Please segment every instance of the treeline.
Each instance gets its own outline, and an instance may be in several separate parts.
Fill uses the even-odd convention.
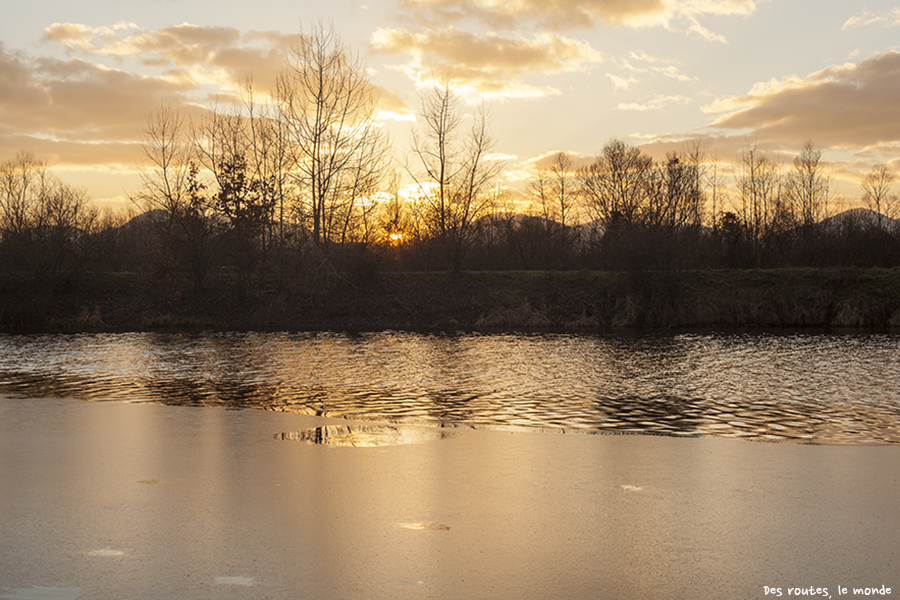
[[[261,97],[249,80],[240,96],[208,110],[195,121],[166,106],[147,117],[141,187],[133,192],[134,214],[114,217],[92,209],[86,193],[58,179],[43,160],[23,151],[0,167],[0,269],[56,285],[84,271],[145,272],[154,286],[202,288],[217,275],[254,289],[282,288],[386,270],[653,270],[900,265],[900,229],[892,218],[900,215],[892,174],[885,165],[876,165],[863,183],[863,203],[871,209],[833,218],[831,181],[820,152],[808,143],[785,169],[750,143],[730,174],[696,142],[657,161],[624,140],[610,140],[591,163],[578,167],[566,153],[556,153],[535,167],[526,194],[514,195],[503,186],[503,161],[497,158],[485,108],[466,115],[447,81],[421,95],[417,122],[404,161],[394,161],[394,150],[380,125],[378,90],[367,79],[365,66],[328,30],[319,26],[291,50],[271,93]]]

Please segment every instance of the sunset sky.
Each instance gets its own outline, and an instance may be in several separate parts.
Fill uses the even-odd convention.
[[[139,183],[140,143],[146,115],[162,104],[208,107],[252,72],[257,88],[266,89],[279,69],[283,50],[316,21],[328,22],[369,67],[372,82],[382,91],[384,118],[399,156],[406,151],[419,89],[434,75],[450,74],[464,99],[488,104],[497,152],[506,157],[512,186],[538,158],[559,149],[585,159],[597,154],[611,137],[627,138],[657,157],[695,137],[724,164],[735,162],[749,139],[768,151],[794,153],[809,139],[822,152],[834,175],[834,192],[853,203],[860,195],[858,180],[879,160],[900,168],[900,6],[880,0],[861,3],[832,0],[339,0],[327,3],[307,0],[133,0],[126,2],[107,0],[0,0],[0,161],[11,159],[20,148],[45,156],[64,180],[86,187],[97,201],[126,197]]]

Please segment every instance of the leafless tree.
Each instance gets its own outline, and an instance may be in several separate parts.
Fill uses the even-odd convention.
[[[53,174],[46,161],[29,152],[20,151],[13,160],[0,164],[0,236],[5,256],[5,267],[27,271],[38,278],[52,283],[72,275],[84,265],[89,248],[89,238],[98,219],[98,212],[90,206],[86,191],[67,184]]]
[[[578,192],[578,181],[573,162],[570,156],[564,152],[557,152],[548,165],[536,167],[530,182],[531,195],[543,219],[544,228],[547,239],[547,253],[564,262],[568,259],[569,247],[572,241],[569,230],[573,223],[574,214],[577,208]]]
[[[651,227],[677,228],[687,226],[700,226],[703,209],[704,160],[700,143],[693,143],[682,153],[668,152],[666,162],[653,169],[651,189],[648,194],[646,206],[642,208],[641,222]]]
[[[577,205],[578,181],[572,158],[564,152],[557,152],[550,163],[546,166],[541,166],[536,169],[531,182],[531,191],[543,218],[559,223],[562,227],[571,226]]]
[[[862,185],[864,193],[862,199],[866,206],[877,214],[878,227],[882,227],[883,217],[896,218],[900,215],[900,199],[896,193],[892,192],[892,186],[896,176],[885,163],[877,163],[863,180]]]
[[[582,196],[587,212],[605,227],[609,226],[613,219],[619,219],[627,223],[635,223],[640,215],[641,208],[645,205],[649,191],[649,179],[653,165],[652,159],[630,144],[622,140],[614,139],[606,144],[601,153],[591,165],[579,172]]]
[[[737,184],[739,208],[744,228],[751,240],[763,240],[771,231],[773,210],[780,194],[781,180],[778,167],[758,147],[756,141],[747,144],[741,156],[741,170],[738,175]]]
[[[140,171],[142,186],[132,199],[144,210],[159,209],[166,210],[173,218],[181,210],[187,201],[191,163],[196,160],[195,149],[190,136],[189,128],[184,118],[177,109],[166,104],[147,116],[142,147],[144,160]]]
[[[411,146],[416,168],[406,167],[418,184],[422,198],[421,203],[423,223],[432,237],[442,243],[455,270],[459,269],[473,236],[476,221],[487,213],[491,205],[494,190],[493,185],[502,168],[502,162],[490,160],[488,155],[495,145],[489,131],[487,113],[482,105],[473,117],[471,126],[466,130],[450,80],[442,84],[433,86],[421,96],[420,114],[423,124],[412,133]]]
[[[156,257],[156,261],[162,270],[167,271],[172,260],[188,271],[195,286],[199,288],[207,277],[214,263],[215,255],[214,245],[218,234],[218,223],[212,217],[214,202],[201,179],[196,145],[180,112],[168,106],[163,106],[148,116],[143,147],[145,161],[141,169],[142,186],[133,196],[132,200],[145,210],[155,209],[164,211],[164,218],[155,219],[163,245]]]
[[[830,198],[830,178],[826,172],[821,160],[822,152],[814,148],[811,142],[807,141],[803,148],[793,161],[793,168],[785,179],[784,193],[792,211],[800,225],[809,226],[821,221],[826,215]]]
[[[276,97],[281,119],[285,125],[292,154],[292,172],[301,195],[298,212],[302,219],[310,218],[312,244],[320,251],[326,242],[346,242],[360,200],[376,191],[385,167],[389,145],[377,119],[377,101],[364,66],[358,58],[350,53],[334,31],[319,24],[307,35],[302,35],[299,43],[290,50],[285,66],[276,84]]]

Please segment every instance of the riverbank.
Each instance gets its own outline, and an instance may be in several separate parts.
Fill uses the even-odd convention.
[[[128,598],[434,598],[691,598],[702,600],[771,598],[764,588],[821,588],[836,599],[838,587],[900,589],[896,555],[900,480],[894,474],[900,448],[893,446],[822,446],[760,443],[714,438],[688,439],[633,435],[562,435],[484,430],[431,430],[443,435],[393,437],[387,446],[336,446],[308,441],[328,441],[328,436],[304,436],[300,433],[335,421],[281,412],[0,396],[0,598],[19,600],[38,597],[89,600]]]
[[[264,289],[252,289],[224,279],[213,279],[201,290],[157,283],[140,274],[118,273],[86,274],[64,286],[46,287],[9,273],[0,277],[0,332],[185,330],[446,329],[522,329],[605,330],[621,328],[868,328],[887,329],[900,328],[900,269],[889,269],[842,269],[716,270],[677,272],[421,272],[348,274],[313,283],[300,280]]]

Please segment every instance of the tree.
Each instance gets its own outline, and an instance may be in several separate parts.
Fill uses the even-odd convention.
[[[472,118],[472,125],[467,129],[463,129],[463,116],[459,113],[458,100],[451,88],[451,83],[447,81],[440,85],[431,86],[420,98],[421,127],[413,132],[411,140],[412,153],[419,169],[406,168],[419,186],[422,198],[420,204],[424,224],[430,234],[446,253],[454,270],[459,270],[473,238],[476,221],[489,211],[493,197],[493,184],[503,166],[499,161],[489,160],[488,155],[495,143],[489,132],[487,114],[482,105]]]
[[[142,146],[144,162],[140,172],[142,187],[132,199],[146,210],[157,209],[165,210],[173,220],[185,204],[187,196],[191,163],[195,161],[195,150],[183,117],[178,110],[168,105],[164,105],[147,115]]]
[[[571,238],[569,231],[577,205],[578,183],[572,159],[566,152],[556,152],[548,165],[537,167],[530,182],[531,194],[542,216],[546,238],[546,258],[551,260],[555,258],[565,263],[568,257]]]
[[[878,227],[883,228],[883,217],[894,218],[900,215],[900,200],[897,195],[891,191],[895,176],[885,163],[877,163],[863,180],[862,185],[864,192],[862,200],[868,208],[876,213]]]
[[[613,139],[605,145],[601,153],[590,166],[579,172],[582,196],[588,213],[605,227],[609,227],[613,221],[624,224],[637,222],[649,194],[649,179],[653,165],[652,159],[637,148],[623,140]]]
[[[147,211],[154,209],[163,211],[163,217],[155,219],[163,246],[156,260],[160,275],[168,276],[169,263],[174,257],[176,265],[188,271],[196,289],[202,286],[214,264],[215,246],[219,236],[218,225],[212,215],[214,205],[199,177],[199,167],[197,163],[197,148],[187,131],[183,118],[177,110],[165,105],[148,115],[143,148],[145,160],[141,172],[142,186],[132,199]]]
[[[46,161],[29,152],[20,151],[13,160],[0,164],[0,240],[3,258],[0,262],[7,268],[30,272],[33,276],[48,283],[60,283],[73,275],[85,265],[90,247],[90,239],[99,214],[89,206],[87,193],[82,189],[73,187],[57,178],[51,171]]]
[[[328,242],[345,242],[353,226],[359,201],[376,191],[386,163],[389,146],[377,119],[377,102],[364,65],[347,50],[333,30],[327,30],[320,24],[308,35],[302,35],[299,43],[291,48],[284,68],[277,82],[275,94],[281,118],[285,125],[292,153],[292,169],[296,184],[302,195],[298,212],[301,218],[310,220],[313,247],[320,252]]]
[[[773,232],[773,218],[781,193],[781,177],[777,165],[760,151],[756,142],[746,144],[741,156],[741,169],[737,178],[737,190],[742,229],[754,249],[755,259],[758,267],[762,266],[763,248]]]
[[[818,222],[825,217],[829,200],[830,177],[825,173],[824,166],[821,161],[822,151],[814,149],[811,142],[807,141],[798,155],[794,158],[792,171],[788,175],[785,182],[785,195],[800,225],[809,226]]]
[[[242,106],[238,106],[230,113],[220,111],[218,107],[212,108],[193,135],[202,164],[215,178],[215,188],[211,195],[212,207],[216,213],[227,219],[228,227],[227,235],[230,253],[240,273],[249,280],[266,248],[267,235],[272,227],[278,196],[279,173],[268,163],[269,155],[274,151],[264,147],[258,138],[264,125],[259,123],[251,101],[248,115],[242,113]]]
[[[699,226],[701,222],[703,203],[703,184],[704,174],[702,153],[699,144],[692,144],[684,153],[672,152],[667,154],[666,162],[653,169],[651,173],[652,181],[648,194],[647,205],[641,209],[641,222],[648,227],[678,228],[688,226]]]

